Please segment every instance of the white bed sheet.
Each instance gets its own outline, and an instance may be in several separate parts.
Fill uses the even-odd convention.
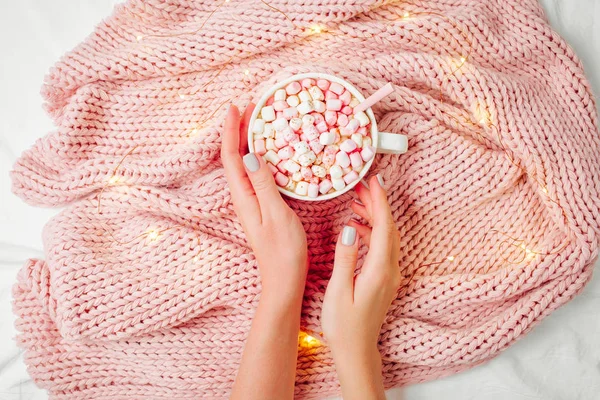
[[[8,172],[19,154],[52,128],[51,122],[41,108],[40,86],[47,70],[61,55],[83,40],[100,20],[109,15],[117,0],[28,0],[16,1],[0,0],[0,87],[0,369],[0,400],[25,399],[47,399],[45,391],[37,388],[29,378],[22,357],[13,340],[16,333],[13,326],[14,319],[11,309],[11,288],[17,272],[28,257],[42,256],[41,230],[45,223],[57,211],[30,207],[11,194]],[[440,380],[388,392],[388,398],[409,400],[426,399],[453,399],[516,400],[548,399],[589,400],[600,399],[600,274],[596,274],[584,293],[549,317],[531,333],[493,360],[472,370]],[[600,0],[542,0],[543,4],[553,25],[569,42],[583,61],[596,94],[600,94]]]

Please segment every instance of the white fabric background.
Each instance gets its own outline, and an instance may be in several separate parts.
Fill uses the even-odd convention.
[[[108,16],[117,0],[22,0],[16,1],[0,0],[0,163],[0,400],[27,399],[47,399],[45,391],[38,389],[28,377],[22,357],[13,340],[15,333],[11,308],[11,287],[17,272],[28,257],[42,256],[41,229],[56,210],[29,207],[11,193],[8,172],[20,153],[53,128],[50,120],[42,110],[39,92],[44,75],[59,57],[85,38],[99,21]],[[440,399],[526,400],[541,399],[593,400],[600,399],[600,279],[597,275],[582,295],[550,316],[531,333],[489,363],[453,377],[389,392],[388,398],[409,400]],[[600,93],[600,0],[542,0],[543,4],[553,25],[573,47],[582,60],[596,94]]]

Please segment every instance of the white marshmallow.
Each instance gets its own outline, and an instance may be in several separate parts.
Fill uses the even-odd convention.
[[[371,137],[367,136],[364,136],[362,140],[362,147],[368,147],[372,146],[372,141]]]
[[[331,131],[327,131],[320,134],[319,141],[320,143],[325,146],[333,144],[335,141],[335,133]]]
[[[370,120],[366,113],[361,111],[361,112],[355,114],[354,116],[355,120],[356,118],[360,124],[360,128],[361,127],[368,125],[370,122]]]
[[[281,132],[282,131],[287,127],[288,127],[288,121],[284,118],[277,118],[273,123],[273,127],[277,132]]]
[[[297,183],[295,190],[295,193],[302,196],[306,196],[308,192],[308,188],[309,184],[306,182],[302,181]]]
[[[280,90],[276,90],[274,94],[274,101],[285,101],[287,96],[285,89],[278,89]]]
[[[326,104],[322,101],[318,100],[314,100],[313,103],[314,111],[321,113],[324,113],[326,110]]]
[[[285,119],[289,120],[293,118],[298,117],[298,112],[296,108],[294,107],[289,107],[283,110],[283,115]]]
[[[290,191],[294,191],[296,186],[296,182],[291,179],[289,179],[288,183],[285,187],[286,190]]]
[[[300,182],[302,179],[303,178],[301,172],[296,172],[292,174],[292,180],[296,182]]]
[[[283,166],[288,171],[293,174],[294,173],[299,172],[301,168],[299,164],[292,160],[286,160]]]
[[[331,183],[332,181],[333,187],[336,191],[340,191],[344,189],[346,185],[344,180],[341,178],[332,178]]]
[[[351,135],[351,140],[353,140],[357,145],[357,147],[362,147],[363,140],[363,136],[361,134],[355,133]]]
[[[300,101],[303,102],[311,101],[312,99],[312,98],[308,91],[304,90],[298,94],[298,96]]]
[[[306,153],[311,150],[310,149],[309,145],[305,142],[303,141],[301,141],[293,145],[297,155],[301,155]]]
[[[303,132],[307,140],[310,141],[315,140],[319,138],[319,133],[317,129],[314,125],[307,125],[303,127]]]
[[[296,132],[297,131],[301,128],[303,123],[302,119],[298,118],[292,118],[289,123],[289,127],[294,131]]]
[[[325,168],[319,165],[313,165],[311,169],[312,169],[313,175],[319,178],[323,178],[326,176],[327,172]]]
[[[349,104],[350,107],[354,108],[361,103],[359,101],[356,97],[353,96]]]
[[[261,113],[262,117],[266,122],[270,122],[275,120],[276,116],[275,109],[271,106],[266,106],[262,108]]]
[[[316,155],[313,151],[309,151],[305,153],[301,155],[300,154],[299,161],[300,165],[303,166],[307,167],[313,164],[316,159]]]
[[[298,97],[294,95],[287,97],[286,101],[290,107],[297,107],[300,103],[300,101]]]
[[[268,150],[266,154],[264,156],[265,160],[273,164],[274,165],[276,165],[281,161],[279,157],[275,151],[273,150]]]
[[[256,119],[254,122],[252,129],[252,132],[255,134],[262,134],[264,130],[265,122],[263,119]]]
[[[338,165],[334,165],[329,169],[329,173],[332,179],[338,179],[342,178],[343,174],[342,168]]]
[[[313,100],[317,100],[321,101],[324,100],[325,97],[323,93],[320,88],[316,86],[313,86],[308,89],[308,90]]]
[[[271,123],[267,123],[264,125],[263,136],[266,138],[273,138],[275,137],[275,133],[273,127]]]
[[[305,101],[301,103],[297,106],[297,108],[298,112],[303,115],[311,112],[315,109],[314,108],[312,101]]]
[[[305,125],[310,125],[314,124],[315,120],[314,116],[313,116],[309,114],[306,114],[302,116],[302,124]]]
[[[272,138],[267,138],[266,141],[266,149],[269,150],[275,150],[276,148],[275,144],[275,140]]]

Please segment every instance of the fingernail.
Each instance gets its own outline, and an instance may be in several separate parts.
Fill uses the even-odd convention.
[[[253,153],[248,153],[243,157],[243,161],[246,167],[250,172],[254,172],[258,170],[260,166],[259,162],[255,154]]]
[[[377,174],[376,177],[381,187],[385,189],[384,185],[384,181],[381,175],[379,174]]]
[[[345,226],[342,233],[342,237],[341,240],[343,245],[347,246],[351,246],[355,243],[356,237],[356,229],[353,227],[349,226]]]
[[[358,199],[354,199],[354,202],[362,206],[363,205],[365,205]]]
[[[371,189],[370,188],[368,184],[364,178],[359,181],[363,184],[363,187],[364,185],[367,189]]]

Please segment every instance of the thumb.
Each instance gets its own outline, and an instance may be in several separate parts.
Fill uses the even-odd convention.
[[[350,295],[352,298],[354,281],[354,272],[356,267],[358,252],[358,247],[357,232],[355,228],[351,226],[345,226],[338,239],[335,252],[334,269],[328,287],[330,289],[338,295]]]
[[[279,193],[272,174],[265,161],[254,153],[248,153],[242,158],[247,171],[248,176],[258,200],[261,211],[263,215],[279,202],[283,202]]]

